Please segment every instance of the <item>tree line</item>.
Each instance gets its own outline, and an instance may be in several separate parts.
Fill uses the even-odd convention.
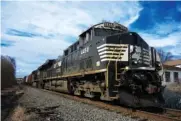
[[[157,51],[159,55],[162,62],[163,63],[167,61],[172,60],[174,56],[173,55],[171,52],[166,52],[162,49],[157,49]]]

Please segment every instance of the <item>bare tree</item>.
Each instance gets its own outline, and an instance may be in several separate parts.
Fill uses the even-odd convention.
[[[7,56],[5,56],[1,55],[1,89],[2,89],[6,88],[11,87],[16,84],[17,84],[16,81],[15,77],[16,78],[15,74],[16,70],[15,59],[11,57]]]
[[[157,51],[160,57],[162,62],[165,62],[170,60],[174,57],[173,56],[171,52],[166,52],[161,49],[157,49]]]

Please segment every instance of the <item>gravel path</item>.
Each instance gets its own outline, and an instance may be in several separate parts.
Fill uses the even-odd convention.
[[[107,110],[97,108],[97,107],[79,102],[72,100],[64,98],[60,96],[48,93],[34,88],[26,87],[24,93],[24,94],[20,99],[19,101],[22,107],[26,109],[25,113],[29,115],[31,114],[27,120],[30,121],[30,120],[37,121],[85,121],[136,121],[136,119],[132,119],[129,117],[122,116],[121,114],[117,114],[116,112],[112,112]],[[45,108],[48,107],[50,108]]]

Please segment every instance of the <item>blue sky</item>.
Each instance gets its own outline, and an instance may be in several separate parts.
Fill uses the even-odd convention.
[[[121,1],[113,2],[42,2],[20,1],[18,2],[1,2],[1,53],[4,55],[8,55],[13,57],[16,59],[17,67],[17,76],[21,77],[30,73],[40,65],[48,59],[57,58],[57,56],[62,54],[63,50],[67,47],[72,43],[76,41],[78,35],[87,28],[102,21],[103,20],[107,20],[112,22],[116,21],[128,27],[130,31],[135,31],[139,33],[145,40],[148,44],[157,48],[161,48],[165,51],[172,53],[176,59],[181,59],[181,2],[140,2],[136,1],[132,2],[119,2]]]

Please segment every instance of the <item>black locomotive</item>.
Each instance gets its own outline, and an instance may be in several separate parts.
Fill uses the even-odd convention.
[[[42,88],[63,92],[65,92],[76,95],[80,95],[91,98],[98,97],[102,100],[106,100],[111,101],[116,100],[120,100],[120,103],[133,107],[160,107],[164,102],[162,95],[163,90],[162,83],[162,75],[163,71],[159,56],[154,48],[149,46],[136,32],[130,32],[127,28],[120,24],[116,23],[103,22],[95,25],[91,27],[80,35],[78,40],[64,51],[64,55],[55,60],[48,60],[36,70],[31,74],[32,80],[32,85],[37,87]]]

